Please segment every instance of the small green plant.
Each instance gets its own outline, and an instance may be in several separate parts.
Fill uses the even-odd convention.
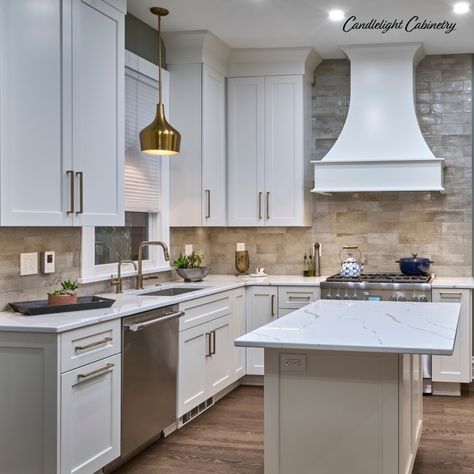
[[[48,295],[52,296],[63,295],[75,295],[78,288],[78,284],[74,281],[66,280],[62,282],[61,283],[61,288],[48,292]]]
[[[193,251],[191,254],[187,255],[180,254],[178,258],[172,263],[175,268],[195,268],[200,267],[201,263],[204,258],[200,252]]]

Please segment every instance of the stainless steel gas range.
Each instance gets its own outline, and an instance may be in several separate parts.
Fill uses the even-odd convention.
[[[432,298],[431,282],[433,279],[433,275],[421,276],[408,276],[396,273],[366,273],[357,278],[353,278],[341,277],[338,273],[327,278],[320,286],[322,299],[353,300],[380,301],[395,301],[430,302]]]

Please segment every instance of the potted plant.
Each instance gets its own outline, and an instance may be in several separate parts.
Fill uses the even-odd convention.
[[[210,268],[206,266],[201,266],[202,261],[204,258],[200,252],[193,251],[188,255],[180,254],[178,258],[173,262],[173,266],[175,267],[177,274],[185,280],[185,282],[195,282],[200,281],[208,275]]]
[[[48,306],[57,306],[75,304],[77,303],[77,298],[76,291],[78,287],[77,283],[74,281],[66,280],[61,283],[61,288],[48,293]]]

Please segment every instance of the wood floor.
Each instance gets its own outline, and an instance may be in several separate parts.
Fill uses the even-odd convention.
[[[122,474],[192,474],[216,473],[229,474],[263,474],[263,388],[241,386],[185,427],[157,443],[115,472]],[[467,393],[460,397],[424,397],[424,429],[414,469],[412,474],[455,474],[474,473],[474,393]]]

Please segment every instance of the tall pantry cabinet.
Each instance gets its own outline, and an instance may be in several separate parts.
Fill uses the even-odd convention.
[[[170,226],[225,226],[227,222],[226,199],[226,140],[225,85],[226,61],[231,49],[208,31],[170,33],[165,34],[166,60],[170,76],[170,121],[182,134],[180,155],[170,161]]]
[[[124,22],[127,0],[1,0],[0,9],[0,225],[5,226],[44,226],[123,225],[123,140]]]

